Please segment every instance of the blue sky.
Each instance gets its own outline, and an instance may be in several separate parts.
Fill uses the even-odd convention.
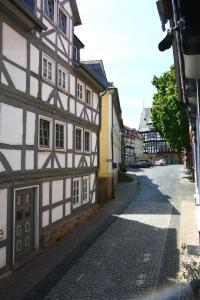
[[[171,49],[163,53],[159,52],[157,47],[159,42],[166,35],[162,31],[159,17],[157,12],[155,0],[126,0],[122,1],[110,0],[77,0],[77,4],[82,22],[82,25],[75,27],[75,33],[85,46],[81,53],[81,60],[85,60],[102,59],[108,80],[113,82],[118,89],[122,111],[123,123],[128,126],[138,128],[140,116],[143,107],[150,107],[152,104],[152,98],[155,90],[151,83],[154,74],[158,76],[169,69],[169,67],[173,62],[172,51]]]

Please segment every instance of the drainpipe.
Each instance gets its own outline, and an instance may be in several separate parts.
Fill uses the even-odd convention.
[[[196,150],[196,187],[195,198],[196,204],[197,220],[198,232],[200,233],[200,193],[199,189],[200,185],[200,145],[200,79],[198,79],[196,80],[197,92],[197,109],[196,128]]]

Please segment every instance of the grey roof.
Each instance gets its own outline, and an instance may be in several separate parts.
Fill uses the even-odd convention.
[[[151,124],[152,123],[151,116],[151,108],[143,108],[143,110],[141,114],[139,126],[139,131],[149,131],[148,124]]]
[[[103,86],[108,87],[110,86],[110,84],[107,79],[103,64],[104,63],[100,60],[93,60],[91,61],[81,61],[82,64],[86,65],[89,70],[93,73],[94,73],[97,78],[101,83]]]

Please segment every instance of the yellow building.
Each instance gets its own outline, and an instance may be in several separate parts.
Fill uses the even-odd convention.
[[[115,88],[113,84],[108,82],[106,76],[103,65],[102,61],[88,61],[84,62],[87,66],[91,70],[95,73],[97,78],[107,87],[104,93],[102,93],[101,100],[101,104],[100,111],[101,109],[100,132],[99,159],[98,189],[97,193],[99,201],[105,201],[115,197],[115,188],[118,182],[118,172],[120,168],[121,164],[121,157],[122,135],[123,123],[121,114],[121,110],[118,92],[118,88]]]

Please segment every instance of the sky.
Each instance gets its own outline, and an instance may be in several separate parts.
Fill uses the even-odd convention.
[[[161,52],[158,49],[158,44],[162,39],[166,33],[162,32],[160,20],[157,11],[155,0],[125,0],[121,1],[111,0],[77,0],[78,7],[82,25],[75,27],[75,33],[85,46],[81,51],[81,60],[102,60],[108,81],[113,82],[119,93],[120,103],[122,111],[122,116],[124,125],[138,129],[140,117],[143,107],[151,107],[153,96],[155,89],[151,83],[154,75],[159,76],[164,72],[169,70],[170,65],[173,63],[172,50]]]

